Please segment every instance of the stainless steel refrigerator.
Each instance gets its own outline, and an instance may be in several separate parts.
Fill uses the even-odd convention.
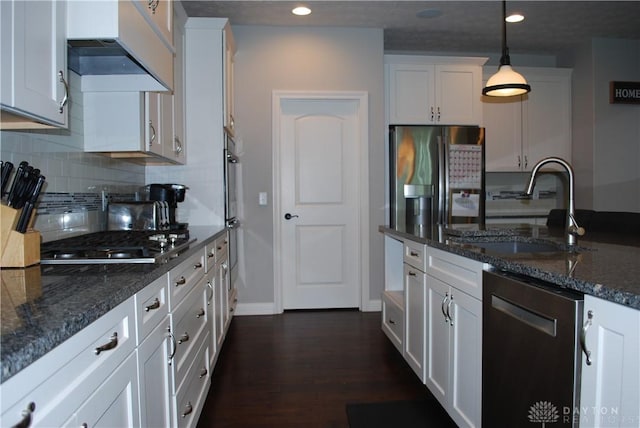
[[[485,225],[485,165],[484,128],[469,126],[390,126],[390,155],[389,181],[390,187],[390,228],[420,236],[428,235],[437,225],[474,223]]]

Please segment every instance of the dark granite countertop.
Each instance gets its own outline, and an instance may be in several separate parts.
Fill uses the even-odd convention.
[[[545,226],[515,225],[490,225],[484,230],[470,225],[457,228],[441,229],[420,236],[395,230],[381,225],[379,230],[383,233],[403,239],[408,239],[489,264],[497,269],[531,277],[640,310],[640,243],[622,237],[592,236],[586,235],[578,239],[578,252],[557,251],[536,253],[500,254],[475,246],[473,242],[501,241],[519,239],[525,242],[552,242],[562,248],[564,244],[563,231],[550,230]]]
[[[0,384],[5,381],[118,305],[126,300],[193,254],[203,250],[205,244],[218,237],[225,229],[219,227],[191,226],[189,230],[191,238],[197,238],[184,253],[165,264],[115,264],[93,265],[38,265],[24,269],[2,269],[1,324],[0,346],[1,370]],[[15,277],[24,278],[21,286],[11,286],[10,283],[19,284]]]

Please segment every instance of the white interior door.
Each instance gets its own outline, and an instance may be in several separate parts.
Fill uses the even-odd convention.
[[[276,149],[276,203],[275,207],[277,242],[276,257],[280,264],[282,309],[335,308],[359,307],[361,290],[360,260],[360,161],[359,157],[362,134],[362,101],[358,98],[339,98],[314,95],[309,97],[279,98],[277,115],[274,121],[274,133]]]

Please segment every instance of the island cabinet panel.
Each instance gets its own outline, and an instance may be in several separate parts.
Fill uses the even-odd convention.
[[[579,418],[580,428],[603,427],[636,427],[640,425],[640,335],[640,311],[585,294],[584,307],[583,347],[580,401],[580,412],[574,412],[574,418]]]
[[[482,300],[477,294],[482,292],[482,263],[434,248],[428,247],[427,252],[426,303],[426,338],[425,383],[459,427],[479,427],[481,423],[482,359]]]

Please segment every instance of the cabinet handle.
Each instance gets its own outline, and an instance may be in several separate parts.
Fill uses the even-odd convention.
[[[213,251],[207,254],[208,259],[209,258],[213,258],[215,255],[215,253]]]
[[[528,168],[528,158],[525,154],[524,159],[524,165],[525,169]]]
[[[35,410],[36,406],[34,402],[30,402],[27,406],[22,412],[22,418],[20,422],[13,426],[13,428],[27,428],[31,426],[31,418],[32,414]]]
[[[586,365],[591,366],[592,362],[590,358],[592,352],[587,349],[586,338],[587,331],[592,324],[593,315],[593,311],[589,310],[587,313],[587,320],[584,324],[581,330],[580,341],[581,348],[586,357]]]
[[[437,107],[437,121],[440,122],[441,115],[440,108],[441,107]]]
[[[396,324],[394,320],[393,319],[389,319],[388,322],[389,324],[394,325]]]
[[[410,251],[410,255],[413,257],[418,257],[419,255],[418,253],[414,251]]]
[[[449,325],[452,326],[453,326],[453,319],[450,311],[453,300],[453,296],[451,293],[448,304],[446,309],[447,317],[449,320]]]
[[[160,302],[158,298],[155,298],[154,302],[152,304],[145,307],[145,312],[149,312],[150,310],[154,310],[159,308],[160,306]]]
[[[200,262],[198,262],[194,264],[194,269],[198,269],[203,267],[203,264]]]
[[[205,314],[205,310],[202,308],[200,308],[200,309],[196,315],[196,319],[197,317],[198,319],[204,316]]]
[[[177,280],[175,281],[175,285],[178,286],[183,285],[186,283],[186,279],[182,276]]]
[[[415,277],[416,275],[416,273],[412,271],[408,271],[408,275],[411,276]]]
[[[433,106],[431,106],[430,110],[431,114],[430,117],[431,122],[435,121],[434,120],[434,110]]]
[[[449,298],[449,296],[448,292],[447,292],[444,297],[441,304],[441,310],[445,319],[445,323],[448,323],[448,318],[445,307],[446,303],[446,302]]]
[[[180,339],[178,340],[178,344],[181,344],[188,341],[190,338],[190,337],[188,333],[189,332],[185,332],[185,333],[181,335]]]
[[[210,305],[214,295],[213,285],[212,287],[211,281],[207,281],[207,287],[210,289],[211,293],[210,297],[207,298],[207,305]]]
[[[98,355],[102,352],[114,349],[118,344],[118,337],[117,332],[114,332],[112,336],[111,337],[109,342],[105,344],[95,348],[94,352],[97,356]]]
[[[185,409],[181,416],[184,418],[191,413],[192,413],[193,409],[193,408],[190,402],[189,401],[185,407]]]
[[[175,338],[176,337],[172,334],[170,326],[167,329],[168,333],[168,337],[171,338],[172,342],[172,350],[170,356],[169,354],[168,363],[170,366],[177,350],[177,344]]]
[[[203,378],[204,377],[208,374],[208,370],[206,368],[202,368],[200,373],[199,378]]]
[[[149,142],[149,146],[152,146],[155,140],[156,136],[156,131],[151,120],[149,120],[149,127],[151,131],[151,136]]]
[[[60,101],[59,106],[59,113],[63,113],[64,112],[64,108],[66,105],[68,101],[69,91],[69,87],[68,82],[64,79],[64,75],[62,70],[58,71],[59,81],[64,85],[65,93],[63,99]]]
[[[183,152],[183,148],[182,144],[180,140],[176,135],[174,138],[176,148],[175,149],[176,154],[179,155]]]
[[[517,164],[518,168],[521,168],[521,157],[519,154],[517,157]]]

